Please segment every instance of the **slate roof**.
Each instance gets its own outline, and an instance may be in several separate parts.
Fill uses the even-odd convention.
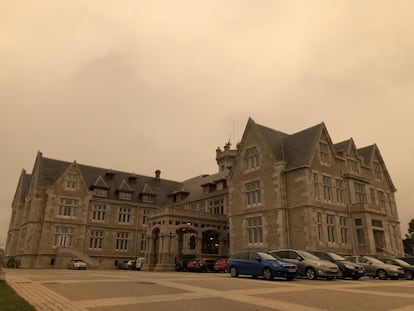
[[[322,123],[309,128],[285,137],[282,141],[286,164],[286,169],[289,169],[305,165],[310,163],[315,151],[315,147],[320,138],[322,130],[324,126]]]
[[[361,156],[363,159],[364,165],[370,166],[371,159],[376,147],[375,145],[371,145],[359,149],[357,150],[360,157]]]
[[[167,203],[168,199],[167,195],[183,187],[181,182],[173,181],[160,178],[159,180],[154,177],[139,175],[132,173],[80,164],[75,162],[80,171],[85,182],[88,188],[92,189],[96,181],[101,177],[102,179],[109,188],[109,199],[118,199],[117,193],[121,190],[128,191],[133,191],[133,201],[138,202],[140,194],[144,193],[153,192],[156,196],[156,205],[163,205]],[[68,168],[73,163],[44,157],[40,154],[38,157],[40,172],[39,185],[44,186],[55,184],[57,180]]]
[[[270,148],[272,152],[273,157],[276,161],[285,159],[284,158],[283,149],[282,143],[281,142],[284,137],[288,136],[287,134],[270,128],[256,123],[256,127],[260,135]]]

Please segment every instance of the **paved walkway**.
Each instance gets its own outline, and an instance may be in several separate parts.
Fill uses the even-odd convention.
[[[11,269],[6,271],[6,280],[17,292],[38,310],[57,311],[105,311],[114,310],[127,311],[138,310],[142,311],[161,310],[191,310],[203,311],[228,309],[242,311],[264,310],[295,311],[321,311],[325,310],[346,311],[352,310],[401,311],[414,311],[414,281],[383,281],[368,279],[357,281],[336,280],[332,281],[310,281],[301,279],[290,282],[283,280],[271,282],[249,278],[232,278],[224,274],[158,272],[108,270],[104,271],[42,270]]]

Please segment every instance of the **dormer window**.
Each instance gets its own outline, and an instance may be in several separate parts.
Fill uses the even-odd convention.
[[[373,170],[374,178],[378,180],[382,180],[382,175],[381,166],[379,162],[373,162]]]
[[[245,161],[245,169],[248,170],[250,170],[259,167],[260,163],[259,162],[259,155],[256,147],[251,147],[253,148],[248,148],[245,153],[244,159]]]
[[[320,159],[321,163],[324,164],[329,165],[330,163],[329,152],[329,148],[327,143],[321,142],[319,143]]]
[[[108,196],[108,190],[106,189],[98,188],[94,188],[94,196],[107,198]]]
[[[348,159],[347,160],[347,168],[350,173],[358,174],[359,173],[359,169],[358,162],[356,160]]]
[[[78,175],[76,174],[68,174],[66,177],[66,183],[65,188],[68,190],[75,190],[76,188],[77,183],[78,179]]]
[[[142,194],[141,197],[143,203],[148,203],[152,204],[155,203],[155,195],[151,194]]]
[[[130,192],[123,192],[121,190],[118,194],[119,200],[126,200],[131,201],[132,199],[132,193]]]

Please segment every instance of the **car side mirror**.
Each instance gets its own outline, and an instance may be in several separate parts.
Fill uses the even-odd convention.
[[[263,260],[259,257],[257,257],[256,260],[257,262],[261,262]]]
[[[296,258],[298,261],[302,261],[303,259],[303,258],[299,256]]]

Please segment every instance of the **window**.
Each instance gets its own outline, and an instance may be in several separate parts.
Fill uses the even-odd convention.
[[[377,192],[378,198],[378,205],[383,208],[385,208],[385,200],[384,193],[383,191],[379,191]]]
[[[384,232],[380,230],[373,230],[373,232],[375,244],[376,247],[382,249],[385,247],[385,239]]]
[[[209,203],[209,207],[210,213],[217,214],[223,214],[224,212],[224,199],[222,198],[220,199],[211,200]]]
[[[365,236],[364,231],[362,227],[363,224],[362,219],[359,218],[354,220],[355,226],[357,227],[356,230],[357,244],[360,245],[365,244]]]
[[[377,206],[376,205],[375,189],[374,188],[370,188],[370,193],[371,203],[373,206]]]
[[[106,204],[96,203],[95,205],[94,203],[92,214],[92,220],[97,221],[103,221],[105,220],[106,212],[106,208],[107,208]]]
[[[358,219],[360,218],[354,220],[355,226],[362,226],[363,224],[362,219]]]
[[[344,204],[345,202],[345,188],[343,180],[337,179],[336,182],[336,190],[337,202],[341,204]]]
[[[327,143],[321,142],[319,143],[320,159],[321,163],[325,164],[329,164],[330,163],[329,158],[329,148]]]
[[[383,225],[383,224],[381,220],[373,219],[371,221],[372,226],[377,227],[381,227],[382,229]]]
[[[142,224],[145,225],[148,223],[148,219],[149,213],[148,209],[143,209],[142,212]]]
[[[126,251],[128,250],[128,246],[129,234],[128,232],[117,232],[116,245],[115,249],[118,251]]]
[[[357,240],[357,244],[361,245],[364,244],[365,244],[365,239],[364,232],[362,228],[357,228],[359,229],[356,229]]]
[[[248,243],[251,244],[261,243],[263,242],[262,231],[262,217],[254,217],[252,218],[247,219],[247,221]]]
[[[326,215],[327,233],[328,238],[328,242],[334,243],[335,241],[335,231],[334,216],[332,215]]]
[[[347,160],[347,167],[349,172],[352,173],[358,174],[359,173],[359,169],[358,162],[356,160],[348,159]]]
[[[327,176],[322,176],[323,184],[324,199],[327,201],[331,201],[332,194],[331,185],[331,178]]]
[[[55,231],[53,245],[55,247],[71,247],[73,242],[74,232],[74,227],[62,226],[57,226],[56,228],[55,226]]]
[[[147,234],[143,233],[141,235],[140,245],[140,249],[141,251],[145,251],[146,249],[147,240],[146,239],[146,235]]]
[[[98,197],[106,197],[104,198],[108,197],[108,191],[107,189],[95,188],[94,189],[94,195]]]
[[[382,175],[381,166],[379,162],[373,162],[373,168],[374,178],[378,180],[382,180]]]
[[[78,175],[74,174],[67,174],[66,179],[66,184],[65,188],[68,190],[75,190],[76,188],[78,177]]]
[[[340,217],[340,221],[341,235],[341,243],[346,244],[350,243],[349,242],[348,235],[348,219],[345,217]]]
[[[91,230],[91,232],[89,242],[89,249],[96,250],[102,250],[103,240],[104,231],[96,230]]]
[[[254,182],[248,183],[245,185],[246,195],[247,206],[253,205],[260,204],[261,202],[261,198],[260,181],[256,181]]]
[[[319,211],[317,214],[317,223],[318,235],[318,239],[319,241],[323,241],[323,237],[322,220],[322,215]]]
[[[355,181],[354,185],[355,187],[355,191],[356,203],[365,203],[366,201],[365,189],[365,185],[360,183],[356,183]]]
[[[151,203],[151,204],[155,202],[155,196],[150,194],[143,194],[142,197],[142,202],[145,203]]]
[[[126,200],[131,201],[132,199],[132,193],[128,192],[119,192],[119,200]]]
[[[77,208],[78,204],[78,200],[77,199],[65,198],[60,198],[59,205],[58,215],[60,216],[71,217],[76,217]]]
[[[318,175],[317,173],[313,173],[313,179],[314,193],[314,197],[315,199],[319,199],[319,188]]]
[[[251,147],[253,148],[248,148],[245,153],[244,160],[245,158],[245,169],[248,170],[253,169],[259,167],[259,155],[256,147]]]
[[[119,223],[130,223],[131,208],[129,207],[119,207],[118,220]]]

